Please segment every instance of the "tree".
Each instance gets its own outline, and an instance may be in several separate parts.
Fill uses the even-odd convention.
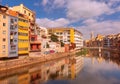
[[[56,42],[60,41],[58,40],[58,36],[53,34],[52,33],[50,37],[51,41]]]

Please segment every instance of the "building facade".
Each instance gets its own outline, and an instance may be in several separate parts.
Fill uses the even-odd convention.
[[[95,38],[92,39],[92,38],[89,40],[84,41],[84,46],[89,47],[101,47],[111,49],[119,49],[120,51],[120,33],[116,34],[102,35],[98,34]]]
[[[20,13],[18,13],[18,54],[20,55],[24,55],[29,54],[29,24],[28,17]]]
[[[4,57],[8,58],[13,57],[18,57],[18,27],[17,22],[18,24],[17,12],[10,10],[6,7],[0,5],[0,34],[1,38],[0,43],[0,57]]]
[[[48,32],[49,36],[52,34],[54,34],[58,36],[58,40],[61,41],[65,44],[69,44],[74,43],[76,45],[76,49],[80,49],[83,45],[83,37],[82,33],[77,30],[73,28],[48,28]]]
[[[41,45],[40,41],[38,41],[37,37],[38,39],[38,35],[37,30],[39,29],[35,22],[35,12],[34,12],[26,7],[22,4],[20,4],[20,5],[12,7],[12,9],[21,13],[22,14],[26,15],[28,17],[29,27],[29,42],[30,40],[29,47],[29,51],[31,52],[40,51],[40,45]]]
[[[28,17],[30,21],[34,21],[35,23],[35,12],[34,12],[26,7],[22,4],[20,4],[20,5],[12,7],[13,10],[23,14],[27,16],[28,16]]]

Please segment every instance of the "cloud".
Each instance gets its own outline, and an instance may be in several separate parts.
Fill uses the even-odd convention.
[[[46,18],[41,18],[43,19],[37,18],[36,21],[38,25],[45,27],[63,27],[67,26],[70,22],[66,19],[65,18],[61,18],[54,20],[53,20]]]
[[[50,1],[46,0],[43,0],[42,3],[43,6],[47,6],[45,5]]]
[[[120,2],[120,0],[43,0],[42,3],[45,8],[45,12],[47,8],[47,11],[50,11],[55,9],[64,8],[64,9],[66,13],[66,17],[71,20],[73,20],[73,22],[76,22],[82,19],[91,18],[100,16],[104,14],[110,14],[114,13],[118,11],[120,11],[119,8],[118,4],[116,4]]]
[[[44,10],[47,12],[51,11],[55,9],[64,8],[66,3],[66,0],[43,0],[42,3],[43,7],[44,5]]]
[[[41,25],[46,26],[44,27],[49,27],[64,26],[73,25],[76,21],[78,25],[79,22],[82,22],[83,25],[81,26],[77,26],[77,30],[78,28],[83,34],[85,38],[89,38],[91,30],[92,31],[94,31],[95,35],[98,34],[108,34],[119,33],[120,29],[120,21],[114,21],[110,20],[102,21],[106,19],[101,16],[107,15],[111,15],[112,14],[120,11],[120,0],[43,0],[44,4],[43,5],[45,9],[45,10],[50,12],[52,10],[61,9],[66,11],[64,11],[65,13],[66,19],[64,18],[59,18],[55,20],[53,20],[45,18],[41,19],[37,19],[37,22]],[[99,20],[101,21],[96,21]]]
[[[65,0],[54,0],[53,5],[54,3],[55,7],[60,8],[65,6],[66,2]]]
[[[66,13],[68,18],[72,19],[73,20],[78,20],[82,18],[86,18],[84,19],[89,18],[96,17],[106,13],[110,13],[108,12],[113,11],[104,3],[95,1],[87,0],[76,0],[68,2],[67,7],[67,13]]]
[[[83,34],[85,39],[89,39],[89,38],[91,31],[93,31],[95,35],[100,34],[104,35],[111,34],[119,33],[120,29],[119,25],[120,27],[120,21],[110,21],[112,20],[98,22],[97,20],[93,19],[88,19],[83,22],[85,24],[83,26],[77,27]]]

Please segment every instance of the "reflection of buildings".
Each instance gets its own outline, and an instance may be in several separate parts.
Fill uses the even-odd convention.
[[[1,73],[0,78],[0,84],[29,84],[30,82],[29,73],[28,72],[28,68],[24,67],[26,68],[16,69],[18,70],[13,70],[9,72],[3,73]]]
[[[30,79],[30,83],[32,84],[36,83],[39,84],[41,80],[41,67],[40,66],[38,67],[34,67],[30,69],[29,70]]]
[[[30,78],[28,71],[24,71],[24,72],[18,74],[18,83],[16,84],[29,84]],[[14,83],[13,82],[13,84],[14,84]]]
[[[83,66],[83,57],[80,56],[73,58],[73,60],[71,61],[72,63],[69,64],[69,76],[71,79],[74,79],[78,73],[80,72]],[[75,61],[74,60],[75,60]]]
[[[0,79],[0,84],[18,84],[18,82],[17,75],[12,76],[8,77],[5,79]]]
[[[94,63],[95,65],[95,58],[93,56],[91,60],[93,61],[91,61],[93,65]]]
[[[21,70],[17,69],[20,71],[13,71],[15,72],[6,77],[0,76],[0,84],[38,84],[46,82],[51,79],[55,79],[59,80],[64,79],[74,79],[78,73],[82,68],[83,64],[83,58],[81,57],[73,57],[75,58],[67,58],[56,60],[50,61],[42,64],[38,64],[27,67],[23,68],[25,69],[19,69]],[[72,61],[70,60],[72,59]],[[9,73],[11,73],[10,71]]]
[[[100,50],[90,50],[90,54],[92,54],[89,56],[93,57],[91,59],[92,64],[99,63],[101,63],[105,60],[109,62],[111,61],[118,64],[119,65],[120,65],[120,61],[119,63],[120,57],[119,59],[120,56],[118,51],[110,50],[102,50],[100,54],[99,51]],[[97,62],[96,60],[97,58]]]
[[[98,57],[97,59],[98,63],[102,63],[104,59],[102,58],[104,57]]]

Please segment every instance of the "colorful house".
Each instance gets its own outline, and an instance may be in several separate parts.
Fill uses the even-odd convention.
[[[17,12],[13,11],[8,9],[7,7],[3,6],[0,5],[0,34],[1,38],[0,43],[0,56],[1,58],[6,57],[4,58],[18,57],[18,27],[17,22],[18,24]]]

